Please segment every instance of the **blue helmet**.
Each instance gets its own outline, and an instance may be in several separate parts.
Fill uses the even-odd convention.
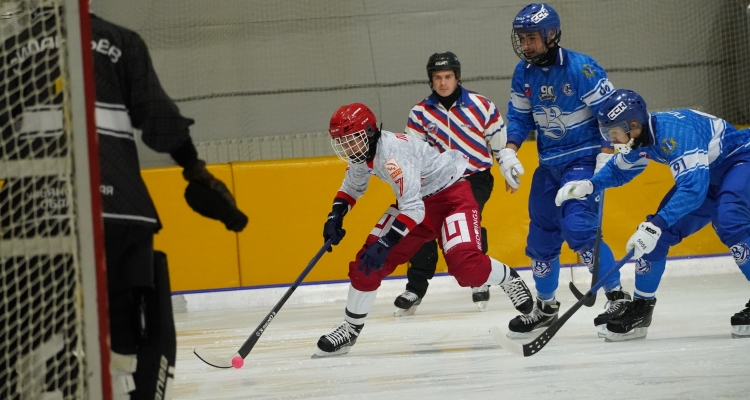
[[[635,121],[641,125],[646,125],[649,118],[646,101],[637,93],[631,90],[623,89],[618,89],[609,96],[602,105],[597,115],[601,133],[605,140],[612,140],[612,133],[614,128],[621,128],[629,139],[631,129],[630,122]],[[629,151],[632,147],[632,139],[627,145],[627,150],[622,146],[614,145],[620,151]]]
[[[555,43],[559,43],[561,32],[561,23],[558,13],[549,5],[545,3],[532,3],[523,8],[516,16],[513,22],[512,39],[512,43],[514,50],[518,57],[530,63],[539,63],[547,51],[532,57],[527,57],[524,53],[518,35],[520,33],[540,32],[543,39],[546,44]],[[550,37],[549,31],[554,29],[554,36]]]

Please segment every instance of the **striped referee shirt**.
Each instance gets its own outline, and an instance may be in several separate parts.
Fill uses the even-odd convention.
[[[430,144],[441,152],[451,149],[457,149],[468,157],[469,163],[465,171],[464,176],[489,169],[493,163],[492,152],[497,157],[499,153],[505,146],[507,142],[506,126],[500,113],[494,103],[484,96],[461,87],[461,94],[454,105],[447,109],[440,103],[437,96],[434,92],[411,109],[405,130],[406,134],[417,134]]]

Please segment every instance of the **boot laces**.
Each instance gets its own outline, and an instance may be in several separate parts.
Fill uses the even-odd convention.
[[[406,299],[410,302],[414,302],[418,300],[419,299],[418,295],[408,290],[404,292],[399,296]]]
[[[357,335],[356,331],[348,322],[344,321],[344,322],[336,327],[333,332],[325,336],[329,341],[332,345],[337,346],[350,340],[352,336],[352,334]]]
[[[511,300],[514,305],[517,306],[522,304],[530,298],[522,279],[518,277],[514,277],[509,281],[500,285],[502,289],[508,296]]]

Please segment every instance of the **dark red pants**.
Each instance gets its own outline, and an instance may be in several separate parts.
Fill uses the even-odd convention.
[[[384,278],[392,273],[398,265],[407,262],[422,245],[437,238],[447,264],[449,273],[454,276],[461,286],[482,286],[487,280],[491,270],[490,258],[482,252],[482,244],[480,214],[469,183],[465,181],[460,181],[438,193],[424,199],[425,209],[425,219],[413,229],[391,250],[381,270],[371,272],[369,276],[365,276],[364,269],[360,272],[361,256],[369,245],[377,241],[381,234],[387,232],[399,211],[394,204],[390,207],[369,234],[365,243],[349,266],[349,277],[354,288],[361,291],[372,291],[377,289]]]

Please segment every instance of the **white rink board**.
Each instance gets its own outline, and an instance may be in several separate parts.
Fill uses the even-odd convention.
[[[349,354],[325,359],[311,359],[317,339],[343,320],[347,284],[319,285],[300,288],[270,324],[240,370],[215,369],[200,362],[191,351],[198,344],[228,356],[237,351],[283,293],[284,289],[249,290],[187,296],[187,309],[199,308],[215,310],[180,312],[175,315],[178,332],[178,348],[174,399],[320,398],[363,399],[429,398],[434,399],[478,398],[535,399],[671,399],[748,398],[750,391],[750,339],[731,339],[729,317],[742,309],[750,296],[750,285],[729,257],[671,261],[658,292],[653,322],[646,339],[620,343],[606,343],[596,337],[592,321],[604,305],[601,292],[594,308],[581,308],[538,355],[526,358],[509,353],[497,345],[488,332],[491,325],[504,325],[517,314],[502,291],[493,287],[489,310],[480,314],[470,300],[470,289],[459,288],[451,277],[437,277],[414,317],[392,318],[393,298],[404,289],[405,279],[387,281],[380,292],[359,339]],[[557,294],[563,312],[576,301],[567,288],[571,273],[566,269],[561,272],[561,284]],[[633,265],[623,267],[623,285],[632,293]],[[245,308],[216,310],[228,301],[224,297],[233,294]],[[583,278],[586,270],[576,267],[575,275]],[[521,275],[531,284],[529,271]],[[584,289],[586,285],[582,278],[577,287]],[[199,299],[207,304],[192,306]]]

